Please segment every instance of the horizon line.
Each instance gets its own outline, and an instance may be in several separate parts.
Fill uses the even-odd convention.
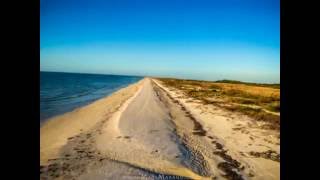
[[[198,79],[182,78],[166,76],[143,76],[139,75],[121,74],[108,74],[96,73],[78,72],[71,72],[53,71],[41,71],[40,69],[40,72],[63,73],[76,74],[80,74],[97,75],[105,75],[122,76],[127,76],[142,77],[159,78],[169,78],[183,80],[187,80],[204,81],[210,82],[225,81],[237,81],[243,83],[250,83],[263,84],[276,85],[280,85],[280,81],[279,83],[267,83],[257,82],[243,81],[232,79],[228,79],[210,80]]]

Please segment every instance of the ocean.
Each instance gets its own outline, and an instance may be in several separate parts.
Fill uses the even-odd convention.
[[[120,89],[138,81],[144,77],[133,76],[111,75],[86,74],[72,73],[50,72],[40,72],[40,124],[44,122],[48,118],[71,111],[77,108],[88,104],[98,99],[106,96]]]

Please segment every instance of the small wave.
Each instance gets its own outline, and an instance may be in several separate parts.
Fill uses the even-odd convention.
[[[115,90],[120,89],[117,87],[110,87],[110,85],[109,84],[102,87],[89,90],[83,91],[77,94],[69,96],[65,96],[61,95],[55,97],[45,98],[46,97],[41,98],[41,101],[44,102],[51,102],[65,100],[77,98],[88,95],[96,93],[98,91],[105,89],[106,91],[106,93],[105,94],[101,93],[98,94],[105,95],[109,93],[107,92],[117,91]],[[124,87],[127,85],[123,85],[119,87],[122,88],[120,87]]]
[[[91,94],[90,90],[89,92],[81,93],[82,94],[77,94],[70,96],[61,96],[49,98],[42,98],[41,101],[44,102],[52,102],[64,100],[73,99],[77,98]]]

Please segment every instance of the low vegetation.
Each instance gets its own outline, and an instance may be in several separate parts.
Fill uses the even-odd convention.
[[[275,89],[280,89],[280,84],[263,84],[255,83],[245,82],[230,80],[219,80],[214,82],[221,83],[225,83],[238,84],[242,84],[254,86],[266,87],[277,88]]]
[[[242,113],[251,117],[258,121],[262,121],[267,122],[266,128],[275,129],[280,129],[280,84],[265,84],[247,83],[236,81],[225,80],[212,82],[208,81],[184,80],[179,79],[163,78],[158,78],[168,86],[176,88],[184,92],[187,96],[192,97],[203,102],[205,104],[213,104],[217,106],[221,107],[230,111]]]

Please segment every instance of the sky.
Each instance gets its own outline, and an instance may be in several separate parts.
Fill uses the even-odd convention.
[[[230,79],[251,82],[274,83],[280,83],[280,0],[40,0],[40,71],[70,72],[108,74],[171,77],[191,79],[212,80]]]

